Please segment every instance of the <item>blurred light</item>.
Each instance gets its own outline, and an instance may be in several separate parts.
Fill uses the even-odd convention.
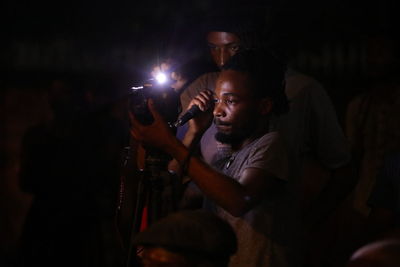
[[[166,74],[165,74],[161,72],[157,74],[155,78],[159,84],[162,84],[166,82],[167,81],[167,77]]]

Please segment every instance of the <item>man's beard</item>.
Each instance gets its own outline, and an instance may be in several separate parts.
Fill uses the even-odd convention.
[[[217,132],[215,135],[215,139],[219,142],[224,144],[228,144],[232,145],[240,143],[245,139],[247,138],[241,135],[227,134],[221,132]]]
[[[248,127],[241,127],[237,132],[231,133],[227,133],[216,131],[218,132],[215,134],[215,138],[219,143],[234,145],[242,143],[245,140],[250,137],[254,130],[253,124],[250,124],[246,126]],[[218,121],[216,124],[218,125]]]

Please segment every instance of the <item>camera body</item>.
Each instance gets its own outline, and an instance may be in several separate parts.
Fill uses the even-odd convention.
[[[143,84],[143,86],[133,87],[129,101],[129,107],[132,113],[134,114],[138,121],[144,125],[148,125],[153,123],[154,119],[151,113],[148,108],[148,100],[151,99],[153,100],[155,108],[161,115],[168,124],[171,125],[176,121],[180,112],[179,95],[167,84],[159,84],[150,80]]]

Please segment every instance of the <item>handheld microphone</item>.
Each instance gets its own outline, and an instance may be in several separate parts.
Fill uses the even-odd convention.
[[[184,125],[186,122],[195,117],[202,112],[198,106],[196,105],[194,105],[184,113],[174,124],[175,127],[178,127]]]

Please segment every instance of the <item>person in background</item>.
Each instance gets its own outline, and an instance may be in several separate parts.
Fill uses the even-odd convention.
[[[400,247],[400,239],[395,239],[382,239],[368,244],[360,248],[352,254],[351,258],[348,261],[346,267],[395,267],[400,266],[400,253],[399,255]]]
[[[360,234],[358,246],[380,239],[387,238],[392,238],[400,235],[400,152],[388,154],[384,159],[382,168],[379,172],[376,183],[368,200],[368,204],[371,210],[366,220],[365,226]]]
[[[98,110],[94,101],[98,99],[93,93],[101,88],[90,88],[86,78],[76,75],[62,75],[51,82],[49,93],[49,100],[53,113],[53,120],[29,128],[24,136],[21,155],[20,184],[21,190],[33,196],[33,201],[26,219],[19,246],[19,263],[21,267],[36,266],[119,266],[123,264],[121,248],[115,229],[114,219],[118,189],[120,158],[125,132],[120,122],[112,117],[110,112],[102,109]],[[112,87],[107,90],[116,89]]]

